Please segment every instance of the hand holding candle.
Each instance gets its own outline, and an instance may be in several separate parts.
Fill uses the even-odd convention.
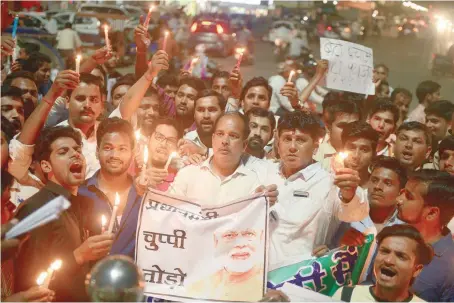
[[[57,259],[51,264],[47,271],[48,272],[41,273],[37,280],[37,281],[38,285],[41,285],[46,288],[49,288],[49,285],[52,279],[53,275],[55,271],[60,269],[62,265],[62,261],[59,259]],[[41,281],[42,279],[42,283],[40,284],[38,282]]]
[[[345,167],[344,164],[344,160],[348,157],[348,153],[346,152],[339,152],[339,153],[335,155],[333,160],[332,167],[335,172],[340,169]]]
[[[19,16],[17,14],[14,19],[14,21],[12,31],[12,39],[16,40],[17,32],[18,24],[19,20]]]
[[[46,272],[41,272],[38,277],[36,281],[37,285],[42,286],[44,283],[48,275],[48,273]]]
[[[108,233],[112,233],[113,231],[114,224],[116,220],[116,217],[118,209],[120,202],[120,198],[118,193],[115,193],[115,200],[112,213],[110,220],[108,229]]]
[[[105,215],[102,215],[101,220],[101,234],[103,234],[105,232],[106,228],[107,220]]]
[[[76,57],[76,73],[80,73],[80,68],[81,56],[79,53]]]
[[[293,70],[292,69],[287,80],[287,84],[288,83],[292,82],[292,79],[295,74],[295,71]]]
[[[236,51],[239,55],[236,65],[236,67],[238,67],[239,68],[241,64],[242,59],[245,51],[245,48],[238,48]]]

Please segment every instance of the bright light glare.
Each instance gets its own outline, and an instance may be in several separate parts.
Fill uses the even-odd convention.
[[[439,19],[437,23],[437,30],[441,32],[446,30],[448,26],[448,20],[444,19]]]

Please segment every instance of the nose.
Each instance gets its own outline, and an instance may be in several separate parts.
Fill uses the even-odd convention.
[[[148,108],[150,109],[147,109],[146,113],[147,117],[149,115],[154,115],[155,112],[153,108]]]
[[[15,119],[19,118],[19,114],[17,110],[18,109],[13,109],[14,110],[11,110],[10,114],[11,112],[11,118],[17,118]]]
[[[412,148],[412,144],[411,140],[407,140],[404,144],[404,147],[411,149]]]
[[[378,181],[378,182],[374,184],[373,189],[376,191],[381,191],[382,189],[382,182]]]
[[[297,151],[296,145],[296,141],[294,140],[292,140],[290,147],[290,151],[293,153]]]
[[[204,119],[208,120],[210,117],[208,110],[205,110],[203,113],[203,119]]]
[[[228,135],[226,135],[222,137],[222,145],[224,146],[228,146],[230,142],[228,138]]]
[[[254,97],[253,102],[254,105],[258,105],[259,104],[259,100],[258,97]]]
[[[185,95],[181,100],[181,102],[179,102],[183,105],[186,105],[187,103],[187,98]]]
[[[379,129],[383,129],[384,127],[384,121],[380,121],[378,125]]]
[[[384,259],[384,263],[387,265],[390,265],[394,264],[394,256],[393,258],[392,254],[387,254]]]
[[[260,133],[258,129],[259,128],[251,128],[250,131],[250,137],[253,137],[254,135],[258,135],[259,137]]]

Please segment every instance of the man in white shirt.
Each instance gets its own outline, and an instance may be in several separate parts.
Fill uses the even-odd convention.
[[[45,26],[46,29],[49,33],[53,35],[57,34],[58,30],[58,26],[56,21],[51,15],[47,15],[47,22]]]
[[[296,69],[296,67],[293,60],[288,60],[283,63],[282,69],[278,74],[271,77],[268,79],[269,84],[272,88],[273,93],[271,98],[271,102],[270,109],[275,114],[280,116],[286,112],[292,112],[299,103],[298,97],[298,93],[293,82],[287,82],[289,76],[291,71]]]
[[[249,131],[248,125],[244,115],[237,113],[224,113],[215,123],[212,138],[214,154],[199,166],[188,166],[179,171],[173,183],[168,190],[169,193],[187,197],[193,199],[202,205],[209,206],[220,205],[249,195],[259,191],[265,191],[271,203],[273,203],[277,194],[272,185],[266,188],[262,187],[255,172],[246,168],[241,159],[244,148],[245,148]]]
[[[341,221],[350,222],[362,220],[367,216],[369,209],[364,193],[358,186],[360,179],[357,171],[346,168],[340,168],[336,171],[334,176],[323,170],[321,164],[313,161],[312,157],[318,146],[322,131],[321,126],[313,115],[302,112],[296,111],[285,115],[280,120],[278,126],[278,148],[281,162],[268,171],[266,184],[276,184],[279,192],[279,201],[273,207],[279,217],[277,227],[271,232],[271,242],[269,256],[271,269],[288,262],[300,261],[310,257],[314,247],[330,242],[336,231]]]
[[[57,37],[57,48],[61,56],[65,59],[67,64],[72,64],[66,68],[68,68],[74,64],[75,52],[79,52],[82,44],[79,36],[77,32],[72,29],[72,23],[66,23],[64,29],[58,32]]]
[[[373,129],[377,131],[379,135],[379,140],[377,146],[377,155],[393,156],[393,146],[388,139],[396,130],[400,115],[398,107],[395,104],[388,100],[379,100],[374,104],[369,113],[369,116],[367,122],[371,125]]]

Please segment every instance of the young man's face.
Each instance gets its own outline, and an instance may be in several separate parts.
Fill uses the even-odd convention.
[[[368,170],[376,153],[372,145],[373,144],[371,140],[363,138],[350,138],[344,145],[344,151],[348,152],[348,156],[345,160],[345,166],[359,172],[363,172]]]
[[[2,131],[1,133],[1,168],[2,172],[5,168],[6,169],[9,157],[9,145],[6,138],[5,134]]]
[[[172,126],[164,124],[161,124],[157,126],[155,131],[150,138],[148,147],[150,151],[151,165],[158,167],[163,167],[167,161],[169,156],[171,152],[175,152],[177,149],[177,143],[180,138],[178,136],[178,131]]]
[[[23,94],[22,97],[24,101],[25,102],[31,102],[34,106],[35,107],[37,106],[38,98],[38,90],[35,83],[31,80],[26,78],[16,77],[18,78],[13,79],[10,85],[18,88],[21,89]]]
[[[381,67],[379,67],[375,69],[373,73],[374,73],[375,78],[376,78],[383,81],[384,80],[386,80],[388,76],[388,74],[385,68]]]
[[[377,97],[380,98],[389,97],[390,95],[390,89],[388,85],[386,85],[382,84],[381,86],[380,84],[380,91],[377,93]]]
[[[226,100],[230,97],[231,93],[231,92],[228,80],[227,78],[221,78],[217,77],[219,78],[215,78],[212,85],[212,89],[217,92],[221,94]]]
[[[344,128],[348,123],[354,122],[359,120],[359,118],[358,114],[336,113],[335,114],[335,118],[333,122],[330,127],[330,142],[333,147],[338,151],[342,150],[343,143],[342,145],[341,135]]]
[[[24,116],[24,105],[22,101],[18,98],[7,96],[3,96],[5,97],[1,97],[1,113],[6,119],[12,123],[18,133],[22,129],[25,119]]]
[[[445,149],[440,155],[440,158],[439,163],[440,171],[444,171],[448,172],[451,176],[454,176],[454,150],[449,150]]]
[[[164,89],[165,93],[171,97],[171,98],[175,98],[176,94],[178,90],[178,86],[168,85],[166,85]]]
[[[394,151],[395,156],[403,166],[411,170],[413,170],[419,167],[424,163],[425,159],[429,156],[431,149],[427,142],[423,131],[417,130],[403,130],[398,133],[395,146]]]
[[[417,277],[424,266],[418,263],[416,251],[417,252],[418,243],[414,240],[408,237],[396,236],[390,236],[383,239],[378,248],[374,264],[374,271],[377,283],[376,287],[378,287],[385,291],[396,291],[408,289],[410,288],[412,279]]]
[[[86,166],[85,159],[82,153],[82,149],[80,145],[78,145],[74,139],[67,137],[61,137],[51,143],[51,153],[48,161],[44,160],[41,161],[41,167],[44,173],[48,174],[48,179],[68,189],[79,186],[84,182]]]
[[[194,118],[199,136],[209,136],[213,134],[214,124],[219,117],[223,112],[219,104],[218,98],[214,96],[210,96],[201,98],[196,101],[195,109]]]
[[[271,121],[266,117],[260,117],[252,115],[249,115],[249,122],[250,134],[248,138],[248,149],[255,151],[263,151],[264,147],[269,143],[273,136]]]
[[[372,127],[375,130],[379,133],[379,140],[383,142],[384,141],[394,132],[396,125],[394,121],[394,116],[391,112],[387,111],[383,111],[381,112],[377,112],[373,114],[370,118],[368,122]]]
[[[146,130],[150,128],[154,120],[159,117],[159,100],[157,95],[153,94],[154,95],[144,97],[141,102],[140,106],[137,110],[137,116],[139,128],[143,129],[143,133],[147,133]]]
[[[238,164],[245,148],[245,143],[247,138],[244,137],[244,128],[246,127],[240,117],[233,115],[222,116],[218,122],[212,136],[212,144],[215,158],[222,163],[232,166]]]
[[[282,130],[278,138],[278,150],[284,165],[287,168],[294,171],[299,170],[309,165],[312,161],[312,157],[315,150],[318,146],[318,141],[313,139],[309,134],[301,130],[297,129],[295,130]]]
[[[44,62],[38,70],[38,71],[35,72],[35,76],[36,82],[42,84],[42,83],[46,83],[49,81],[51,69],[51,64],[47,62]]]
[[[410,224],[417,224],[422,221],[424,216],[427,211],[424,205],[424,199],[423,195],[427,192],[427,185],[419,181],[415,180],[409,180],[406,185],[404,189],[401,190],[400,194],[397,199],[398,218],[403,221]]]
[[[115,108],[118,107],[122,100],[125,95],[130,88],[132,86],[124,84],[126,85],[120,85],[116,87],[114,91],[112,91],[112,103]]]
[[[112,176],[118,176],[122,175],[127,172],[133,158],[133,150],[131,140],[129,136],[125,133],[121,132],[113,132],[111,133],[106,133],[102,138],[100,144],[97,149],[97,156],[99,160],[101,166],[101,170]]]
[[[100,89],[97,85],[84,83],[82,82],[72,93],[68,104],[69,114],[70,118],[75,125],[86,124],[94,124],[96,120],[102,112],[104,107],[102,102]]]
[[[408,114],[409,108],[409,106],[411,102],[411,98],[406,95],[403,93],[398,93],[395,98],[394,103],[399,109],[402,120],[405,120]]]
[[[255,107],[256,108],[262,108],[268,110],[269,110],[270,104],[270,98],[269,93],[266,87],[262,86],[257,86],[249,88],[245,95],[242,105],[244,112],[245,113],[246,113],[251,109]]]
[[[368,198],[371,208],[387,208],[396,206],[396,200],[399,195],[400,191],[400,181],[399,176],[396,172],[392,170],[387,168],[380,167],[373,170],[370,177],[368,185]]]
[[[441,96],[440,89],[439,89],[433,93],[429,94],[426,95],[426,99],[428,102],[430,104],[440,100]]]
[[[434,140],[439,141],[446,137],[450,124],[451,121],[448,121],[441,117],[432,114],[426,116],[426,125],[429,129],[430,130]]]
[[[176,112],[177,117],[184,117],[188,118],[193,117],[194,111],[194,104],[198,94],[197,90],[191,87],[186,84],[184,84],[179,87],[175,98]]]

